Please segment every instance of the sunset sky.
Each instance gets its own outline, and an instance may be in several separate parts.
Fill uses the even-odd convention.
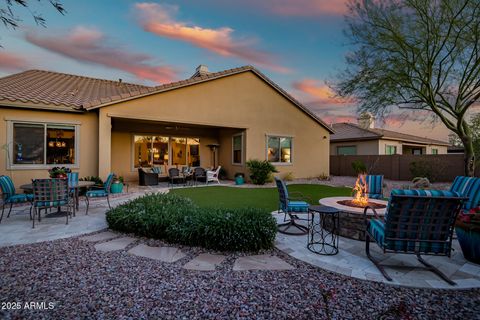
[[[16,11],[23,20],[22,27],[15,30],[0,28],[0,76],[35,68],[115,80],[152,85],[160,84],[190,77],[198,65],[204,64],[213,72],[245,65],[253,65],[315,112],[327,123],[351,121],[356,122],[356,106],[334,98],[324,81],[335,81],[336,74],[344,68],[344,56],[351,49],[342,33],[346,8],[343,0],[223,0],[159,1],[143,2],[120,0],[85,1],[62,0],[67,13],[63,16],[56,12],[47,1],[31,1],[31,10],[41,13],[47,21],[47,28],[35,26],[28,11],[20,8]],[[440,123],[416,122],[412,120],[420,116],[407,113],[394,113],[379,123],[385,128],[447,141],[448,130]]]

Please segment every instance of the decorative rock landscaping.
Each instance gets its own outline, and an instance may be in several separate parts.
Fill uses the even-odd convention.
[[[123,249],[108,252],[98,251],[94,247],[100,244],[73,238],[47,242],[0,248],[0,303],[15,302],[44,302],[53,304],[53,309],[41,310],[22,309],[0,311],[0,319],[39,319],[108,318],[129,319],[151,318],[174,319],[180,318],[195,319],[201,318],[276,319],[402,319],[476,319],[480,311],[478,300],[480,289],[462,290],[435,290],[407,288],[360,280],[326,271],[295,259],[277,250],[265,251],[254,256],[236,253],[225,254],[224,260],[217,263],[214,270],[202,272],[183,268],[197,258],[215,254],[200,248],[177,246],[186,256],[174,262],[168,262],[132,255],[127,252],[140,245],[151,247],[166,247],[162,241],[142,238],[137,238]],[[290,270],[259,270],[233,271],[233,267],[240,261],[257,261],[260,265],[265,264],[261,257],[269,257],[278,262],[282,261],[294,268]],[[124,234],[118,234],[118,239],[126,238]]]

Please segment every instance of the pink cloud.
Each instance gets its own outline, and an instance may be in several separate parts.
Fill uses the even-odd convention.
[[[223,27],[215,29],[192,25],[188,25],[186,22],[177,21],[173,18],[178,10],[178,7],[160,5],[156,3],[137,3],[135,7],[139,13],[140,17],[139,21],[145,31],[164,37],[183,41],[225,57],[235,57],[280,73],[289,73],[289,69],[274,63],[275,58],[272,54],[251,48],[257,42],[253,39],[239,39],[233,37],[234,30],[228,27]]]
[[[343,104],[352,103],[350,101],[336,97],[334,92],[325,84],[313,79],[303,79],[303,80],[295,82],[292,85],[293,88],[300,91],[301,93],[305,94],[310,98],[315,100],[314,102],[316,106],[323,104],[327,106],[334,104]]]
[[[0,51],[0,68],[1,70],[10,71],[21,71],[30,68],[30,63],[25,59],[17,54],[7,52],[3,51]]]
[[[107,44],[109,40],[103,33],[95,29],[80,26],[75,28],[65,35],[56,35],[41,37],[34,33],[30,32],[25,35],[26,40],[35,45],[78,61],[100,65],[124,71],[133,75],[139,79],[152,81],[156,83],[165,83],[177,80],[177,72],[172,66],[158,66],[153,64],[153,57],[145,54],[137,53],[133,53],[124,48],[113,46]]]
[[[347,12],[346,0],[298,0],[294,1],[288,0],[276,0],[274,1],[251,1],[254,3],[262,3],[267,9],[276,14],[287,16],[307,16],[330,15],[342,15]]]

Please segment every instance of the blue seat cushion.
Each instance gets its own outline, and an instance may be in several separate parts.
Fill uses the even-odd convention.
[[[369,193],[367,194],[368,198],[375,199],[383,199],[383,194],[373,194],[373,193],[371,194]]]
[[[58,200],[54,201],[38,201],[34,203],[34,206],[37,207],[54,207],[63,206],[67,204],[68,203],[67,200]]]
[[[464,204],[464,209],[467,210],[480,206],[480,178],[461,176],[457,176],[451,186],[450,191],[454,191],[458,192],[464,196],[469,198]]]
[[[303,201],[289,201],[288,204],[288,211],[291,212],[308,212],[309,205],[307,202]]]
[[[89,197],[106,197],[108,195],[106,191],[104,190],[89,190],[91,191],[87,191],[86,196]]]
[[[33,194],[16,194],[11,196],[6,199],[5,203],[15,203],[32,202],[33,200]]]

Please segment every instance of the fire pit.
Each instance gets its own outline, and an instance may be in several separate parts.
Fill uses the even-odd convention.
[[[357,240],[365,241],[365,225],[363,215],[365,205],[362,206],[352,201],[355,199],[352,197],[329,197],[327,198],[320,199],[319,203],[326,206],[333,207],[340,210],[339,219],[339,235],[345,237]],[[379,216],[384,216],[386,209],[387,201],[369,199],[367,206],[375,207],[375,209]],[[370,209],[367,216],[374,215]]]

